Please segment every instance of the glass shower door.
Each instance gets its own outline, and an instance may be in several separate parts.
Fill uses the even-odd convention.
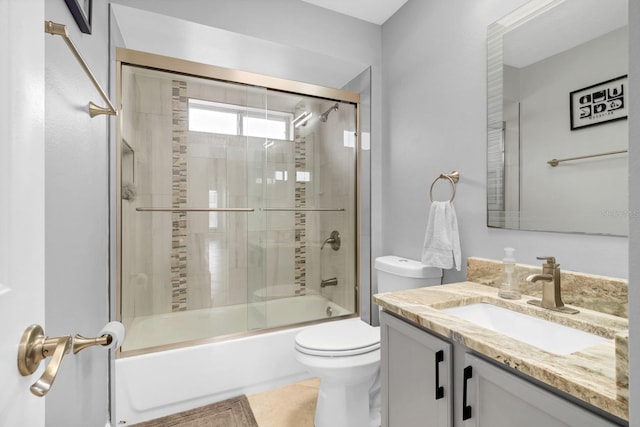
[[[121,71],[121,115],[119,173],[119,313],[129,333],[121,351],[125,352],[181,346],[204,340],[227,338],[260,330],[307,323],[355,313],[357,308],[357,183],[357,104],[254,86],[123,64]]]

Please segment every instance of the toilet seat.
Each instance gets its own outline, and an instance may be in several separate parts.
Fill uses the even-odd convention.
[[[358,318],[354,318],[347,321],[339,322],[331,322],[307,328],[296,335],[295,342],[295,346],[296,350],[309,355],[329,357],[340,357],[360,355],[375,351],[380,348],[380,336],[379,327],[374,327],[367,324]]]

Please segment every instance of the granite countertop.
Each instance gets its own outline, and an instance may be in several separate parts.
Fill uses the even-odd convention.
[[[469,282],[457,283],[374,295],[374,302],[386,310],[473,350],[616,416],[628,421],[628,364],[627,349],[628,323],[627,319],[591,310],[580,308],[580,313],[572,315],[560,313],[526,304],[531,297],[524,296],[519,300],[506,300],[498,297],[496,288]],[[486,302],[589,332],[607,338],[607,342],[567,355],[556,355],[445,313],[439,310],[480,302]]]

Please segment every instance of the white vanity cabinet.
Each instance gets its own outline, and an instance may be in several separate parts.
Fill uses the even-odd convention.
[[[382,394],[382,427],[453,427],[452,388],[451,344],[382,311],[381,316],[381,372]]]
[[[541,427],[612,427],[618,425],[503,368],[497,366],[474,355],[461,344],[453,344],[428,332],[421,328],[383,311],[380,318],[381,326],[382,427]],[[442,397],[436,394],[437,387],[442,387]]]
[[[455,416],[456,420],[466,418],[461,425],[465,427],[568,427],[612,427],[617,425],[528,381],[471,354],[464,353],[464,367],[460,367],[463,373],[462,380],[462,404],[459,409],[462,414]]]

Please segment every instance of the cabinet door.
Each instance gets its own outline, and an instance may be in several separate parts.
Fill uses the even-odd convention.
[[[382,427],[452,427],[451,358],[451,344],[382,311],[381,316],[381,371],[382,393]]]
[[[465,427],[568,427],[612,427],[616,425],[563,398],[558,396],[483,360],[471,354],[465,354],[465,366],[455,369],[466,369],[462,386],[466,390],[467,396],[462,395],[463,403],[467,405],[467,415],[471,417],[461,423]]]

